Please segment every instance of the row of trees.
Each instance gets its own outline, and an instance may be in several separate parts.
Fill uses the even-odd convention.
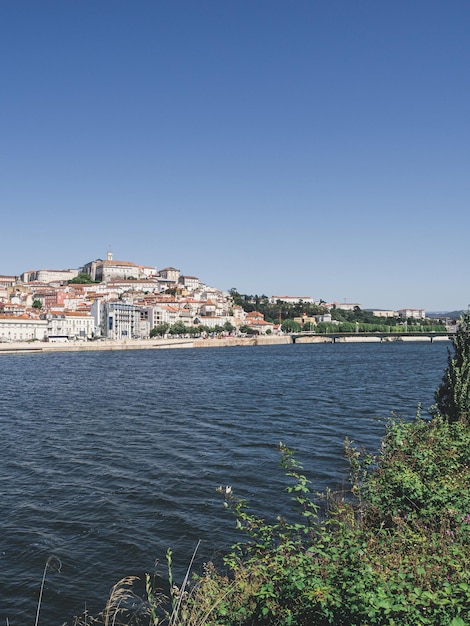
[[[292,319],[287,319],[282,322],[281,327],[282,331],[286,333],[295,333],[305,331],[313,331],[320,334],[333,333],[397,333],[409,332],[411,333],[422,332],[446,332],[445,326],[441,324],[393,324],[353,322],[321,322],[315,325],[309,322],[302,324]]]
[[[213,327],[209,327],[204,325],[190,326],[186,326],[183,322],[179,321],[174,324],[162,323],[154,327],[150,332],[150,338],[168,336],[186,336],[197,337],[214,334],[230,333],[234,331],[235,327],[230,322],[226,322],[222,325],[217,325]]]

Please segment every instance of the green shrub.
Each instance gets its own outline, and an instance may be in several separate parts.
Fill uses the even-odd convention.
[[[457,331],[452,339],[453,353],[449,350],[447,368],[444,373],[442,382],[435,393],[435,405],[432,410],[433,414],[441,415],[450,421],[458,421],[459,419],[470,420],[470,312],[466,312],[460,321]]]
[[[246,624],[262,626],[347,625],[464,625],[470,622],[469,548],[470,538],[468,440],[463,425],[449,424],[441,420],[426,422],[418,418],[414,423],[390,422],[379,459],[347,446],[352,468],[352,490],[357,497],[353,502],[326,494],[326,512],[321,516],[301,467],[289,450],[282,448],[283,464],[293,484],[288,487],[298,515],[290,523],[281,517],[271,524],[248,512],[246,502],[236,499],[230,488],[221,489],[227,506],[235,514],[238,528],[249,538],[236,545],[226,559],[227,574],[219,574],[212,565],[196,582],[197,591],[191,601],[213,601],[231,586],[207,623],[230,626]]]

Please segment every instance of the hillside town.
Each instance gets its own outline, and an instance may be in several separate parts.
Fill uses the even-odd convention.
[[[231,294],[206,285],[197,277],[183,274],[172,266],[161,269],[113,259],[113,253],[108,252],[105,259],[96,259],[76,269],[58,270],[31,270],[17,276],[0,275],[0,342],[21,341],[41,341],[58,342],[100,340],[147,339],[158,329],[199,329],[202,336],[212,333],[239,334],[241,329],[258,334],[282,334],[281,324],[266,320],[260,311],[246,312],[240,305],[235,303]],[[311,325],[332,320],[328,312],[332,307],[351,310],[361,305],[354,303],[322,303],[323,314],[307,318]],[[400,311],[373,311],[377,317],[396,317],[425,319],[424,309],[405,309]],[[321,304],[309,296],[274,296],[269,297],[271,302]]]

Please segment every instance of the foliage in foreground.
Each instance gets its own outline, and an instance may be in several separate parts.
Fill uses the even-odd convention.
[[[449,421],[456,421],[461,418],[470,419],[470,312],[467,311],[461,319],[456,333],[452,338],[453,352],[448,350],[448,365],[444,373],[441,385],[437,389],[435,395],[436,404],[433,408],[435,414],[446,416]]]
[[[470,623],[470,431],[465,421],[449,422],[439,417],[430,421],[418,418],[412,423],[395,420],[390,421],[378,456],[373,456],[345,442],[351,466],[351,493],[340,497],[329,492],[320,499],[314,495],[300,464],[289,449],[281,445],[282,464],[291,482],[287,488],[296,507],[291,521],[278,517],[272,524],[249,512],[246,502],[235,497],[230,487],[220,488],[226,507],[235,514],[237,527],[247,536],[225,559],[226,571],[220,572],[209,562],[201,574],[179,589],[172,585],[170,608],[164,613],[164,597],[147,578],[147,598],[136,614],[125,610],[133,593],[128,581],[113,591],[119,602],[110,603],[99,621],[87,623],[116,624],[254,626],[310,626],[434,625],[463,626]]]

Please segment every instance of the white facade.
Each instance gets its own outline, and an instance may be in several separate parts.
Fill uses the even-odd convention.
[[[155,278],[157,273],[157,271],[155,267],[147,266],[139,266],[139,268],[141,272],[141,274],[147,278]]]
[[[193,291],[198,290],[201,284],[200,281],[197,277],[191,276],[180,276],[179,281],[179,283],[185,287],[189,291]]]
[[[127,304],[119,302],[103,302],[98,304],[101,310],[100,319],[100,327],[101,335],[110,339],[133,339],[141,336],[141,313],[140,308],[131,304]]]
[[[221,318],[210,316],[200,316],[199,315],[198,320],[200,324],[209,328],[214,328],[217,326],[223,326],[227,320],[223,318]]]
[[[180,321],[179,311],[178,307],[168,305],[159,304],[151,306],[144,306],[141,308],[143,317],[148,321],[150,329],[152,329],[164,323],[172,325],[179,321]]]
[[[208,317],[213,316],[215,317],[217,312],[217,308],[216,304],[211,301],[210,301],[203,303],[200,308],[200,313],[202,316],[206,316]]]
[[[47,338],[47,320],[31,318],[24,316],[15,317],[2,315],[0,318],[0,341],[32,341],[36,340],[43,341]]]
[[[398,311],[386,310],[372,310],[371,313],[376,317],[388,318],[397,317],[398,315]]]
[[[70,339],[90,339],[93,337],[95,326],[94,320],[92,316],[84,313],[75,313],[71,312],[49,316],[48,322],[48,337],[66,337]]]
[[[403,318],[424,319],[426,317],[424,309],[402,309],[398,311],[399,316]]]
[[[78,274],[78,270],[72,269],[66,270],[38,270],[34,280],[43,283],[64,282],[74,279]]]
[[[362,308],[360,304],[358,303],[339,303],[335,302],[335,303],[328,304],[326,305],[328,309],[334,308],[345,311],[353,311],[357,308],[361,309]]]
[[[181,274],[180,270],[172,267],[168,267],[163,269],[158,272],[158,276],[163,279],[174,283],[178,283]]]
[[[125,261],[113,260],[112,252],[108,252],[106,260],[98,259],[85,264],[81,269],[81,271],[90,275],[92,279],[101,282],[105,282],[114,279],[144,279],[151,275],[156,273],[156,269],[143,266],[138,266],[134,263]]]
[[[160,286],[158,281],[152,279],[138,280],[128,280],[112,279],[107,284],[108,288],[112,289],[116,292],[123,293],[127,291],[136,291],[154,293],[160,293]]]
[[[0,286],[4,288],[6,288],[11,287],[15,285],[18,279],[14,276],[0,275]]]

